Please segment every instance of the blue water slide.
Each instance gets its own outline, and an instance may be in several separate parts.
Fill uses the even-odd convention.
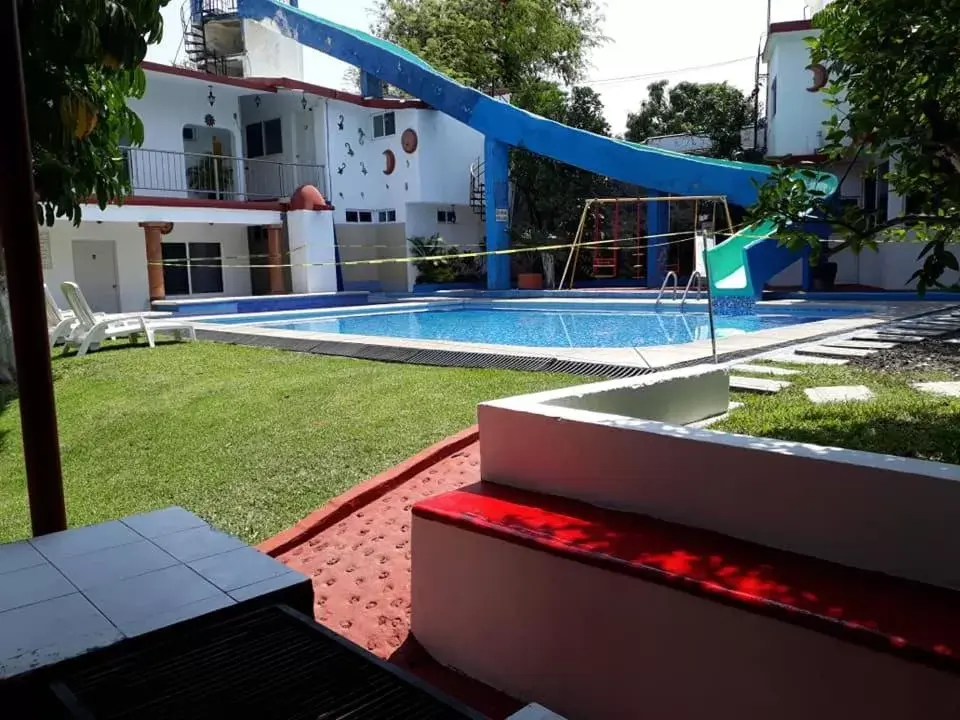
[[[757,186],[765,181],[772,170],[768,166],[692,156],[592,134],[524,111],[450,79],[411,52],[366,33],[315,16],[277,0],[237,0],[238,13],[242,18],[273,23],[278,31],[306,46],[345,62],[422,100],[429,105],[485,135],[486,234],[488,250],[494,251],[508,248],[508,148],[515,147],[598,174],[665,194],[725,196],[734,205],[749,206],[756,200]],[[726,250],[717,271],[725,277],[715,277],[713,256],[708,254],[708,272],[713,290],[719,295],[760,295],[764,282],[801,257],[779,246],[769,233]],[[488,284],[491,289],[509,288],[509,255],[499,255],[488,258]],[[654,252],[648,253],[648,285],[659,285],[666,248],[653,239]],[[648,234],[667,233],[664,213],[649,213]]]

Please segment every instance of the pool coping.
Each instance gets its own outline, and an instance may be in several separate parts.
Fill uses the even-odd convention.
[[[208,322],[203,319],[193,321],[201,339],[227,343],[269,347],[294,351],[381,361],[441,366],[506,369],[607,377],[623,377],[709,362],[713,358],[711,341],[707,339],[682,344],[631,348],[589,348],[531,347],[285,330],[237,324],[225,325]],[[895,321],[923,316],[960,306],[954,302],[912,300],[880,304],[857,302],[857,307],[863,307],[871,312],[741,334],[717,339],[717,363],[725,364],[831,338],[840,338]],[[778,308],[836,309],[837,304],[800,300],[776,300],[759,303],[760,308],[774,310]],[[654,300],[618,301],[639,307],[658,307]],[[610,304],[609,300],[578,300],[577,304]],[[660,302],[661,308],[680,308],[680,302]],[[369,305],[358,308],[368,312],[379,306]],[[698,307],[697,301],[689,301],[684,306]],[[517,300],[506,300],[502,304],[514,304]],[[557,299],[558,305],[570,301]],[[389,303],[394,307],[406,303]]]

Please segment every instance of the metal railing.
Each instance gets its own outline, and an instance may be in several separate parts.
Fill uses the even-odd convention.
[[[673,300],[677,300],[678,288],[678,278],[677,273],[671,270],[665,276],[658,293],[655,304],[659,304],[661,301],[671,279],[672,279]]]
[[[702,284],[705,278],[704,277],[699,270],[695,270],[690,276],[682,295],[680,303],[681,309],[684,305],[695,281],[697,282],[696,291],[696,299],[698,302],[701,298],[702,288]]]
[[[208,154],[137,148],[123,148],[127,171],[134,195],[154,194],[163,196],[221,200],[269,200],[288,199],[300,185],[313,184],[326,196],[324,165],[291,163]]]

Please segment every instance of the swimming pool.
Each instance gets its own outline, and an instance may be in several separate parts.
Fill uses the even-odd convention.
[[[350,312],[331,310],[305,314],[271,313],[210,320],[222,324],[243,324],[275,330],[356,335],[529,347],[606,348],[671,345],[709,339],[709,316],[703,309],[681,310],[611,303],[524,304],[519,302],[503,304],[467,303],[409,306],[400,305],[358,308]],[[859,314],[860,309],[810,309],[776,308],[748,315],[715,317],[717,338]]]

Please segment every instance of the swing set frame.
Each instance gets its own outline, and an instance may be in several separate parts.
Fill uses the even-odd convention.
[[[694,227],[691,238],[696,234],[699,223],[699,203],[713,202],[715,228],[717,204],[722,204],[730,236],[735,232],[727,197],[723,195],[695,195],[689,196],[617,197],[585,199],[574,241],[570,247],[558,289],[572,289],[581,249],[585,247],[593,253],[593,270],[605,272],[598,279],[611,279],[617,277],[619,251],[623,240],[620,236],[621,218],[621,205],[636,203],[636,217],[637,237],[626,239],[633,240],[636,257],[651,247],[646,241],[657,238],[639,233],[642,203],[694,201]],[[601,240],[600,235],[602,207],[612,204],[614,208],[613,225],[613,237],[609,240]],[[583,240],[591,210],[594,217],[592,242]],[[656,243],[652,246],[672,244],[668,242]]]

